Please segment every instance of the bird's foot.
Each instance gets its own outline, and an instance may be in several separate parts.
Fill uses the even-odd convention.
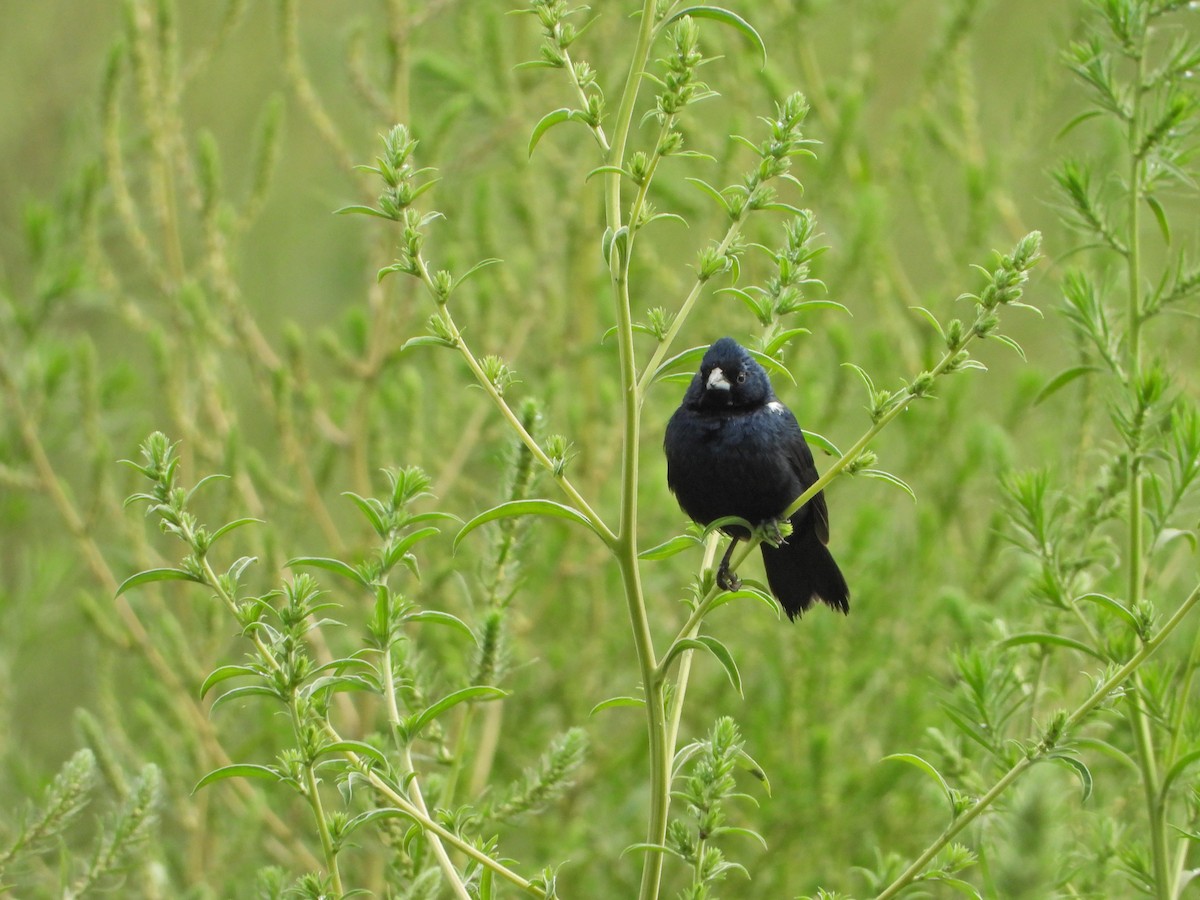
[[[723,590],[728,591],[735,591],[740,589],[742,585],[741,579],[730,569],[727,562],[723,562],[718,569],[716,576],[717,585]]]
[[[774,547],[779,547],[784,543],[793,531],[791,522],[785,519],[764,521],[759,527],[759,533],[764,541]]]

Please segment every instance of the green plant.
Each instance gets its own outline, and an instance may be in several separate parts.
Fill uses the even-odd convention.
[[[391,895],[794,896],[862,874],[870,891],[1122,895],[1129,876],[1149,884],[1158,862],[1128,799],[1148,808],[1143,772],[1156,774],[1176,888],[1188,869],[1171,826],[1192,835],[1190,670],[1175,614],[1190,590],[1188,433],[1185,329],[1165,327],[1195,294],[1190,197],[1159,181],[1140,211],[1143,402],[1111,372],[1124,371],[1126,203],[1102,167],[1114,153],[1097,116],[1075,123],[1086,197],[1117,246],[1034,269],[1052,132],[1063,120],[1056,41],[1077,27],[1071,0],[1024,10],[978,2],[629,4],[632,16],[528,3],[523,15],[472,2],[325,4],[123,0],[110,23],[100,4],[54,25],[54,78],[28,78],[50,129],[61,84],[100,82],[94,124],[83,110],[65,148],[41,142],[13,103],[0,105],[19,180],[40,198],[0,197],[16,228],[0,229],[0,578],[0,806],[16,811],[44,793],[70,742],[88,749],[120,798],[121,772],[157,771],[159,826],[119,860],[130,890],[184,896]],[[686,527],[664,485],[659,435],[704,344],[727,332],[753,347],[811,435],[855,600],[851,618],[814,615],[784,628],[740,552],[744,590],[722,594],[711,577],[721,538]],[[1141,433],[1144,600],[1139,609],[1102,572],[1128,548],[1129,460],[1117,424]],[[93,824],[79,815],[61,842],[64,878],[31,853],[4,871],[14,893],[59,892],[90,866]],[[1043,310],[1050,274],[1080,301],[1082,330],[1023,314],[1026,294]],[[1195,13],[1158,5],[1149,23],[1149,73],[1190,54],[1159,39]],[[1186,141],[1186,117],[1156,127],[1177,101],[1146,92],[1140,135]],[[0,39],[0,55],[14,65],[38,45],[35,4]],[[1125,731],[1133,692],[1146,698],[1152,769]],[[1142,176],[1189,171],[1189,159],[1150,143]],[[947,807],[926,802],[930,784],[944,787],[953,830],[925,855]],[[1079,611],[1026,598],[1029,571],[1039,598],[1062,586]],[[22,820],[0,814],[0,852],[19,843]],[[121,504],[133,492],[167,539]],[[1061,769],[1092,790],[1083,815]],[[1077,684],[1083,645],[1106,653]],[[967,265],[1007,246],[972,286]],[[999,472],[1014,498],[1006,512],[992,502]],[[1051,222],[1044,246],[1068,246]],[[1005,551],[1002,532],[1035,553]]]
[[[950,804],[951,821],[939,837],[904,870],[873,877],[882,897],[892,897],[911,884],[945,877],[936,857],[981,816],[995,811],[1016,780],[1040,761],[1057,762],[1078,775],[1084,801],[1093,797],[1095,759],[1115,760],[1141,784],[1143,818],[1115,846],[1112,838],[1080,852],[1083,861],[1053,875],[1057,889],[1071,893],[1137,891],[1159,898],[1178,898],[1192,877],[1186,865],[1197,822],[1189,772],[1200,756],[1188,707],[1200,643],[1182,649],[1178,640],[1200,590],[1178,566],[1183,546],[1195,552],[1194,495],[1200,468],[1200,414],[1163,342],[1156,352],[1151,329],[1197,294],[1196,266],[1172,240],[1170,205],[1176,192],[1195,193],[1190,165],[1199,105],[1188,79],[1200,60],[1200,48],[1176,18],[1184,4],[1110,0],[1093,4],[1091,32],[1067,50],[1067,64],[1086,87],[1093,105],[1062,130],[1104,127],[1116,138],[1116,176],[1102,174],[1113,163],[1066,159],[1054,173],[1068,221],[1083,237],[1083,262],[1062,272],[1063,313],[1074,335],[1078,361],[1049,380],[1036,399],[1042,403],[1074,382],[1084,383],[1075,465],[1008,474],[1010,538],[1032,563],[1029,594],[1039,605],[1028,626],[1004,626],[993,650],[959,655],[959,687],[946,708],[959,737],[935,732],[938,766],[915,754],[896,755],[932,776]],[[1081,657],[1092,669],[1093,687],[1084,699],[1059,708],[1057,698],[1079,691],[1072,683]],[[955,769],[970,787],[953,787],[937,767]],[[984,883],[1004,893],[993,872]]]
[[[581,31],[569,22],[572,12],[561,2],[538,2],[529,7],[545,31],[542,58],[531,65],[565,71],[580,100],[579,108],[562,108],[542,118],[532,131],[531,153],[551,126],[576,121],[588,127],[605,160],[592,174],[603,174],[606,221],[602,251],[609,270],[622,398],[621,490],[617,522],[609,523],[567,476],[565,454],[548,450],[524,428],[504,395],[515,376],[503,359],[474,352],[453,315],[452,295],[468,278],[498,260],[484,259],[457,276],[447,270],[433,270],[426,257],[427,231],[441,214],[419,211],[415,204],[435,183],[430,170],[412,162],[416,144],[405,126],[396,126],[384,137],[384,152],[368,170],[385,183],[375,207],[356,205],[340,210],[391,220],[401,228],[400,259],[379,271],[379,278],[399,272],[418,279],[435,306],[427,335],[406,343],[454,349],[536,461],[549,471],[569,503],[547,500],[512,500],[471,518],[455,541],[481,525],[513,516],[546,515],[583,525],[607,547],[620,573],[641,676],[638,697],[621,697],[600,706],[636,704],[645,710],[649,756],[650,804],[640,893],[646,898],[659,896],[669,823],[670,776],[693,652],[711,652],[740,692],[740,673],[725,643],[700,631],[704,616],[717,607],[745,595],[774,605],[759,588],[723,593],[715,583],[711,563],[715,534],[712,529],[691,615],[663,652],[656,650],[641,572],[642,558],[665,559],[697,542],[684,536],[644,551],[638,534],[642,409],[654,382],[679,369],[687,379],[704,347],[670,355],[672,344],[713,278],[740,270],[746,219],[763,210],[793,214],[781,251],[767,251],[778,272],[766,285],[732,288],[767,329],[761,343],[765,359],[777,362],[787,344],[807,329],[780,327],[783,317],[805,309],[840,305],[805,299],[804,290],[820,283],[807,276],[815,251],[813,215],[778,199],[775,182],[799,184],[790,172],[793,157],[811,155],[800,128],[809,108],[801,95],[790,95],[765,122],[768,134],[760,143],[738,135],[732,138],[759,159],[740,181],[721,189],[699,179],[689,179],[718,204],[727,222],[724,233],[699,253],[695,281],[675,311],[654,308],[648,324],[634,323],[631,295],[632,261],[643,230],[665,214],[651,214],[647,194],[660,164],[684,153],[686,107],[714,95],[696,74],[705,59],[699,47],[699,18],[733,26],[762,49],[762,39],[740,16],[721,8],[646,4],[610,138],[602,124],[604,102],[591,65],[573,58],[570,49]],[[1002,260],[979,295],[966,295],[978,308],[972,324],[954,320],[944,327],[925,309],[945,348],[939,362],[897,391],[879,390],[861,368],[868,391],[872,426],[788,511],[794,511],[844,469],[882,478],[907,488],[896,476],[875,469],[867,445],[913,401],[929,395],[939,376],[981,366],[966,350],[972,339],[992,337],[1020,350],[1014,341],[997,333],[1001,307],[1018,307],[1027,273],[1037,259],[1040,236],[1034,232]],[[649,150],[626,151],[640,89],[648,79],[661,89],[645,118],[659,122]],[[666,73],[661,79],[644,74],[652,48],[660,39],[669,42],[670,54],[659,62]],[[657,339],[646,361],[639,364],[634,338],[640,330]],[[735,566],[758,544],[755,539],[734,557]],[[626,179],[634,189],[628,208],[622,198]]]

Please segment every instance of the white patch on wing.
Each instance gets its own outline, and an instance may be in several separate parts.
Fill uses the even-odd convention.
[[[786,407],[781,402],[776,400],[777,401],[772,401],[767,404],[767,408],[772,412],[776,414],[782,414],[786,411]]]

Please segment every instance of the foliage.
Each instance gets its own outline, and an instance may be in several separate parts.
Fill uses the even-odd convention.
[[[975,2],[630,2],[625,12],[540,0],[494,8],[466,2],[301,5],[123,0],[53,26],[81,52],[55,62],[74,87],[95,82],[95,114],[51,154],[9,143],[22,229],[0,233],[0,505],[0,635],[1,885],[14,893],[77,896],[115,887],[138,896],[818,896],[1180,896],[1197,841],[1195,566],[1200,430],[1190,352],[1196,294],[1196,10],[1168,0],[1061,1],[1030,8]],[[824,456],[817,489],[829,492],[834,549],[852,585],[852,615],[783,623],[740,547],[745,588],[721,592],[712,576],[720,535],[686,525],[664,485],[660,432],[708,342],[727,332],[752,347]],[[7,29],[0,55],[40,70],[36,4]],[[55,79],[37,78],[43,108],[58,111]]]

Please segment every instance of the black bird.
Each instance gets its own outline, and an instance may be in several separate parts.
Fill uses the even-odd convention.
[[[712,343],[664,433],[668,484],[684,512],[701,526],[723,517],[737,516],[756,525],[777,521],[788,506],[819,478],[812,454],[794,414],[775,397],[766,371],[734,339],[726,337]],[[846,614],[849,608],[849,587],[826,545],[829,537],[828,507],[821,491],[791,516],[792,534],[776,548],[765,541],[760,544],[769,587],[791,620],[819,600]],[[746,528],[734,525],[724,529],[733,539],[718,571],[718,584],[729,590],[738,583],[727,566],[737,540],[751,537]]]

